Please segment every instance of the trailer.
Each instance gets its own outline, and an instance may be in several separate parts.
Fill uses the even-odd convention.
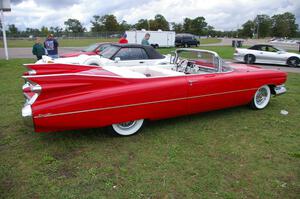
[[[142,44],[141,43],[146,33],[149,33],[150,35],[149,43],[154,47],[174,47],[175,45],[175,32],[173,31],[164,31],[160,30],[156,31],[136,30],[132,30],[130,31],[126,31],[128,43],[138,44]]]

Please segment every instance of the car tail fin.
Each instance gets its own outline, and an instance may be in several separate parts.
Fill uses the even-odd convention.
[[[25,67],[28,71],[22,74],[25,76],[34,75],[41,75],[56,74],[69,73],[73,73],[80,72],[92,69],[99,68],[99,66],[95,66],[79,65],[71,64],[53,63],[49,63],[45,64],[24,64]]]

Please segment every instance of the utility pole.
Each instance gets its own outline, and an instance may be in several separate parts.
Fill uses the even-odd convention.
[[[8,54],[7,44],[6,33],[6,26],[5,24],[3,11],[1,8],[1,18],[2,28],[3,38],[4,48],[6,60],[7,60],[9,59]]]
[[[8,60],[9,59],[8,54],[7,44],[6,35],[6,27],[4,17],[4,12],[7,11],[11,11],[10,4],[10,0],[1,0],[0,5],[1,17],[2,29],[3,35],[3,39],[5,54],[6,60]]]

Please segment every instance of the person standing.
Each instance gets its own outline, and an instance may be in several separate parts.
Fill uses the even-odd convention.
[[[37,60],[43,59],[42,58],[42,56],[45,55],[45,50],[41,42],[41,38],[37,37],[36,36],[35,44],[33,46],[32,50],[33,56],[34,54],[37,58]]]
[[[127,34],[125,32],[120,39],[119,42],[119,43],[123,44],[127,44],[128,42],[127,38]]]
[[[55,59],[56,58],[58,58],[58,48],[59,44],[55,38],[54,38],[53,34],[49,34],[47,38],[44,43],[44,46],[48,53],[48,56]]]
[[[150,38],[150,34],[148,33],[146,33],[141,43],[143,45],[150,45],[149,40]]]

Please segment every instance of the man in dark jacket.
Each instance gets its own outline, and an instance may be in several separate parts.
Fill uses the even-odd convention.
[[[55,58],[53,59],[58,58],[58,47],[59,45],[56,39],[55,40],[53,34],[49,34],[47,38],[45,42],[44,41],[44,46],[46,49],[49,57],[53,58]]]
[[[41,39],[38,37],[36,37],[35,44],[33,46],[32,50],[33,56],[34,54],[37,58],[37,60],[43,59],[42,58],[42,56],[45,55],[45,50],[42,44],[41,43]]]

